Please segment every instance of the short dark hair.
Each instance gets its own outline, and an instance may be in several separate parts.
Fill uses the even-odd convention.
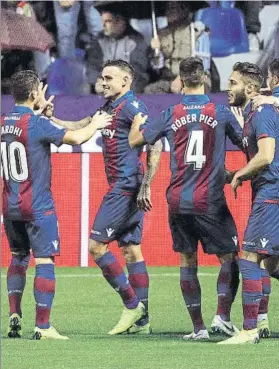
[[[275,76],[279,79],[279,59],[274,59],[271,63],[268,68],[269,69],[271,74]]]
[[[239,72],[246,80],[246,82],[249,82],[255,85],[256,89],[259,91],[264,81],[264,78],[263,74],[261,70],[256,64],[247,62],[236,62],[233,67],[233,71]]]
[[[11,80],[11,91],[13,96],[16,103],[22,103],[28,100],[31,91],[38,88],[40,82],[38,76],[34,71],[30,70],[25,70],[23,71],[19,71],[12,75]]]
[[[198,87],[198,86],[203,84],[204,82],[203,75],[204,77],[205,73],[203,62],[201,58],[196,57],[189,57],[184,59],[180,62],[179,69],[179,74],[184,83],[187,87]]]
[[[113,66],[117,67],[122,70],[126,72],[134,79],[135,74],[135,70],[131,64],[121,59],[118,59],[114,60],[108,60],[108,61],[104,63],[103,68]]]

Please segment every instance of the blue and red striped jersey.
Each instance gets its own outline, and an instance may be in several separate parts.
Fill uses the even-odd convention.
[[[165,135],[170,145],[170,168],[172,173],[170,186],[167,191],[167,198],[171,212],[180,213],[203,214],[218,211],[221,203],[225,201],[224,193],[225,177],[225,166],[226,136],[230,138],[233,143],[241,147],[242,130],[235,117],[229,109],[222,105],[217,105],[210,101],[208,95],[184,95],[182,102],[163,111],[160,117],[152,122],[145,124],[142,131],[146,142],[153,143]]]
[[[269,165],[257,175],[253,177],[251,181],[252,187],[252,195],[253,201],[261,202],[263,201],[272,200],[279,201],[279,115],[275,108],[271,105],[261,105],[256,110],[252,110],[252,105],[250,102],[244,110],[244,118],[245,120],[243,130],[243,142],[244,150],[248,162],[258,153],[258,147],[257,143],[261,138],[270,137],[275,139],[275,154],[272,163]]]
[[[33,111],[26,107],[16,105],[12,112],[5,114],[1,117],[1,160],[3,175],[3,216],[10,219],[19,220],[33,220],[35,216],[54,209],[54,204],[51,192],[51,158],[50,143],[60,146],[66,131],[63,127],[59,128],[46,117],[34,115]]]
[[[278,97],[279,97],[279,87],[278,87],[274,88],[274,89],[272,93],[273,96]]]
[[[128,137],[130,129],[134,116],[140,112],[147,115],[147,109],[144,103],[136,98],[131,90],[114,102],[109,101],[100,109],[115,116],[111,125],[101,130],[103,151],[105,165],[105,169],[108,182],[111,187],[111,191],[117,193],[121,193],[124,191],[133,191],[137,190],[142,181],[143,171],[143,166],[140,157],[142,152],[142,148],[137,148],[131,149],[128,141]]]

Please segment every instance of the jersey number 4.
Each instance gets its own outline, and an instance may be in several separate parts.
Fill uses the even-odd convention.
[[[184,163],[187,165],[191,164],[194,166],[194,170],[201,170],[203,165],[206,161],[206,157],[203,153],[203,146],[204,134],[202,130],[198,130],[196,131],[192,131],[189,138],[184,157]]]
[[[28,168],[26,151],[24,145],[20,142],[15,141],[9,144],[5,142],[1,142],[1,152],[2,164],[1,169],[3,170],[6,181],[13,180],[17,182],[25,182],[28,178]]]

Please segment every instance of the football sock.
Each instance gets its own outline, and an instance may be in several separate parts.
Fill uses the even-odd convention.
[[[10,311],[10,316],[16,312],[22,318],[21,303],[22,297],[24,290],[26,282],[26,273],[29,263],[30,259],[30,255],[24,256],[13,255],[7,273],[7,287],[9,303]]]
[[[218,278],[217,283],[218,305],[217,310],[217,314],[225,321],[230,321],[230,317],[231,307],[236,295],[238,289],[239,283],[239,269],[237,261],[227,261],[221,265],[221,267]]]
[[[260,302],[259,309],[259,315],[266,314],[268,313],[268,308],[269,298],[271,291],[271,279],[269,274],[267,270],[261,268],[261,272],[262,288],[262,298]]]
[[[197,333],[201,330],[206,328],[203,321],[201,310],[201,291],[199,281],[197,275],[197,267],[180,267],[180,284],[183,297],[194,327],[194,332]]]
[[[240,269],[242,276],[242,299],[244,320],[243,327],[246,331],[247,330],[257,329],[257,321],[259,309],[260,302],[262,297],[262,290],[261,271],[260,267],[258,263],[246,260],[240,259],[239,264]]]
[[[95,260],[96,264],[101,268],[103,275],[110,285],[114,288],[116,292],[118,292],[124,304],[128,309],[132,309],[137,307],[140,299],[136,295],[126,276],[122,267],[118,261],[112,253],[108,251],[101,257]]]
[[[129,281],[132,287],[140,301],[144,304],[145,308],[145,314],[138,322],[137,320],[137,325],[143,326],[148,323],[149,319],[148,318],[148,303],[149,281],[149,276],[146,267],[145,261],[140,261],[142,262],[128,263],[126,264],[129,275]]]
[[[43,329],[46,329],[50,327],[50,323],[49,321],[52,304],[55,293],[55,283],[54,264],[40,264],[36,266],[36,274],[34,282],[34,295],[36,303],[36,327]]]

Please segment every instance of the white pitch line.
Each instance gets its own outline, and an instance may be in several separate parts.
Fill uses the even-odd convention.
[[[56,274],[56,278],[58,279],[63,278],[101,278],[104,276],[101,274]],[[156,277],[154,278],[161,277],[178,277],[181,275],[178,273],[151,273],[150,272],[149,277]],[[218,275],[217,273],[206,273],[200,272],[202,273],[198,273],[198,276],[202,276],[200,277],[207,276],[214,277]],[[1,274],[1,278],[6,278],[6,274]],[[34,275],[27,274],[27,277],[34,277]]]

